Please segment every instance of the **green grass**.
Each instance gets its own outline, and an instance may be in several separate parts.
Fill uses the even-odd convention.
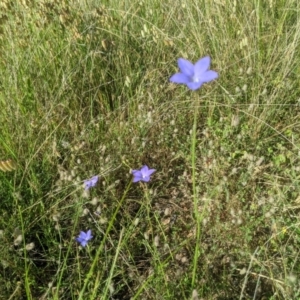
[[[0,160],[13,159],[17,164],[16,171],[0,173],[0,299],[165,299],[219,300],[232,299],[300,299],[300,214],[300,160],[299,82],[300,62],[300,4],[296,1],[225,1],[190,0],[180,1],[16,1],[2,1],[0,20]],[[193,92],[183,86],[171,84],[168,78],[177,71],[177,59],[182,56],[194,62],[208,54],[212,60],[211,68],[219,73],[219,78]],[[137,169],[145,164],[157,170],[148,184],[133,184],[130,169]],[[92,229],[93,238],[86,248],[81,248],[75,239],[79,232]],[[97,185],[86,194],[82,181],[97,174],[101,177]]]

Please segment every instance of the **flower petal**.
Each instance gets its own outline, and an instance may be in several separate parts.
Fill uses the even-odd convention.
[[[81,243],[81,246],[84,247],[87,245],[87,241],[85,240],[84,239]]]
[[[203,82],[191,82],[187,83],[188,88],[192,90],[196,90],[198,89],[202,86]]]
[[[86,239],[88,240],[92,238],[91,231],[92,230],[88,230],[86,234]]]
[[[206,56],[196,62],[194,69],[195,75],[195,77],[200,78],[200,77],[203,73],[209,69],[210,63],[210,57],[208,56]]]
[[[189,77],[192,77],[194,74],[194,65],[189,61],[185,59],[181,58],[179,58],[178,61],[178,66],[181,72],[185,75]]]
[[[218,78],[218,73],[214,71],[210,70],[208,71],[207,71],[200,76],[199,79],[200,81],[204,82],[208,82],[213,80],[217,78]]]
[[[84,239],[86,235],[87,234],[83,231],[81,231],[79,235],[79,238]]]
[[[186,75],[182,73],[177,73],[173,75],[170,79],[171,82],[181,84],[185,84],[191,81],[190,78]]]
[[[149,176],[155,172],[157,170],[155,169],[149,169],[147,172],[147,176]]]
[[[96,184],[98,180],[98,176],[95,176],[90,179],[90,180],[93,185],[97,185]]]
[[[143,174],[147,172],[148,172],[149,169],[147,165],[145,165],[141,167],[140,172]]]
[[[85,190],[91,189],[90,188],[95,186],[99,178],[97,175],[89,179],[85,180],[84,179],[84,184]]]
[[[142,173],[138,170],[133,170],[132,173],[134,177],[133,180],[133,182],[138,182],[138,181],[142,180],[143,176],[142,178]]]
[[[140,177],[142,176],[138,176],[133,178],[133,183],[139,182],[140,181],[144,178]]]

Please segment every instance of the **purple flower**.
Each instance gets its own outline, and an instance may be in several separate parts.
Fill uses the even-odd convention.
[[[210,57],[206,56],[197,61],[194,66],[190,61],[182,58],[178,58],[178,65],[180,72],[173,75],[170,79],[171,82],[181,84],[186,84],[190,90],[196,90],[200,88],[203,84],[218,78],[218,73],[212,70],[208,70],[210,65]]]
[[[97,182],[99,177],[97,176],[93,176],[95,177],[90,178],[92,179],[84,180],[84,184],[85,190],[91,189],[90,188],[95,186]]]
[[[140,170],[132,170],[132,173],[134,177],[133,180],[133,182],[143,181],[145,182],[149,182],[150,178],[150,175],[156,171],[155,169],[149,169],[148,166],[144,165]]]
[[[85,247],[87,245],[88,241],[92,239],[93,236],[91,234],[91,230],[88,230],[86,233],[82,231],[80,232],[79,237],[76,238],[76,240],[80,243],[82,247]]]

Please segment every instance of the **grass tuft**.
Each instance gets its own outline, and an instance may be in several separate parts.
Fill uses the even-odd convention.
[[[95,1],[21,1],[3,0],[0,5],[0,87],[0,241],[0,298],[7,299],[222,299],[296,299],[300,298],[299,267],[300,233],[299,229],[300,186],[298,173],[300,169],[299,77],[300,63],[299,47],[300,31],[299,6],[298,1],[207,1],[203,0],[169,1],[145,0],[129,2],[105,1],[100,5]],[[176,60],[181,57],[194,62],[207,55],[211,57],[213,70],[219,72],[219,78],[194,92],[169,82],[170,76],[178,71]],[[138,169],[144,165],[156,169],[149,182],[132,183],[131,169]],[[91,230],[93,237],[86,247],[79,246],[75,239],[81,231]],[[96,175],[100,176],[96,186],[88,190],[84,190],[84,181]]]

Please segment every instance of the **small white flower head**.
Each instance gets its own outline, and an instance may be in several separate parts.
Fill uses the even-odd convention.
[[[21,243],[23,239],[22,235],[18,235],[14,241],[14,245],[17,246],[19,246]]]
[[[192,300],[199,300],[198,293],[196,289],[194,289],[192,293]]]
[[[81,215],[82,217],[86,216],[90,214],[90,210],[88,208],[84,208]]]
[[[25,246],[25,248],[28,252],[29,251],[33,250],[35,246],[35,245],[33,242],[28,244]]]
[[[149,236],[148,232],[145,232],[144,234],[144,238],[147,240],[149,240]]]
[[[231,126],[233,127],[237,127],[239,125],[240,121],[240,119],[238,115],[233,115],[231,121]]]
[[[97,197],[94,197],[91,201],[90,203],[94,206],[96,206],[98,204],[99,200]]]
[[[243,91],[246,92],[248,87],[245,83],[242,88]]]

